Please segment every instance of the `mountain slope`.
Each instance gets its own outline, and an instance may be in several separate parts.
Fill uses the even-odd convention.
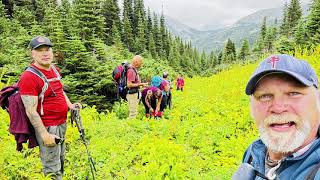
[[[226,27],[218,29],[207,31],[202,31],[196,30],[173,19],[167,16],[166,17],[167,22],[166,22],[169,29],[173,34],[182,37],[185,41],[191,40],[194,46],[205,51],[209,52],[213,50],[218,50],[224,47],[225,42],[229,38],[235,43],[236,47],[240,47],[243,39],[247,38],[252,46],[259,34],[261,24],[263,17],[267,17],[267,24],[274,24],[276,19],[279,25],[282,17],[282,8],[273,8],[271,9],[267,9],[261,10],[244,17],[240,19],[235,23],[231,26]],[[310,5],[303,5],[303,12],[304,16],[306,15]]]

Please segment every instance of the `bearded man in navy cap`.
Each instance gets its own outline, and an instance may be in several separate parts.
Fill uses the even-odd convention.
[[[251,144],[244,154],[243,163],[233,177],[233,179],[298,179],[320,179],[320,140],[319,136],[320,114],[320,95],[318,89],[318,79],[316,73],[306,61],[297,59],[288,55],[272,55],[261,62],[249,80],[245,91],[250,99],[250,107],[251,115],[255,122],[259,131],[260,139]]]

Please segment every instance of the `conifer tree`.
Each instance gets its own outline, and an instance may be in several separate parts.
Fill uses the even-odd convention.
[[[220,51],[218,55],[217,61],[217,65],[221,64],[223,60],[223,51]]]
[[[161,46],[162,50],[161,48],[163,58],[167,59],[167,56],[169,52],[169,44],[167,35],[167,31],[166,28],[164,15],[162,14],[160,18],[160,27],[159,31],[161,40]]]
[[[205,52],[203,49],[200,60],[201,64],[201,70],[204,71],[208,69],[208,60]]]
[[[291,2],[288,8],[287,17],[287,22],[289,30],[289,36],[293,36],[294,34],[295,27],[299,24],[298,23],[302,16],[302,9],[300,4],[300,0],[291,0]]]
[[[304,46],[308,44],[308,40],[305,38],[307,37],[306,34],[306,21],[304,20],[302,18],[296,28],[294,37],[295,43],[299,46]]]
[[[232,39],[228,39],[224,49],[223,58],[223,62],[227,63],[231,63],[236,60],[236,52],[234,43],[230,40]]]
[[[117,27],[116,22],[113,22],[112,31],[112,37],[111,35],[112,39],[112,42],[116,47],[121,48],[123,47],[123,44],[122,44],[120,32],[119,33],[118,26]]]
[[[138,28],[140,22],[142,21],[142,24],[145,24],[146,18],[146,14],[144,9],[144,5],[142,0],[134,0],[133,9],[133,21],[132,23],[133,33],[135,37],[138,36],[139,31]]]
[[[308,16],[306,24],[306,32],[307,40],[310,41],[311,44],[316,45],[320,43],[320,0],[313,0],[310,13]]]
[[[287,36],[289,35],[289,31],[288,27],[289,29],[288,20],[288,5],[286,0],[283,8],[282,23],[280,27],[280,34],[283,36]]]
[[[154,17],[153,22],[153,26],[154,24],[153,29],[154,38],[157,54],[161,57],[163,57],[162,45],[162,41],[160,40],[162,40],[159,28],[158,19],[156,14],[154,12],[153,19]]]
[[[26,0],[24,1],[14,1],[13,8],[13,15],[14,19],[18,20],[21,25],[27,30],[30,30],[31,28],[32,23],[36,21],[35,15],[33,9],[33,5],[31,1],[32,0]]]
[[[76,25],[77,25],[77,27],[80,31],[80,35],[81,39],[85,42],[85,46],[89,49],[91,49],[93,44],[93,40],[97,38],[98,39],[105,40],[105,22],[104,18],[101,14],[101,2],[98,0],[74,0],[74,7],[73,9],[75,13],[74,12],[75,19],[79,20],[78,21]]]
[[[211,51],[209,57],[208,61],[209,65],[208,64],[209,68],[214,68],[217,64],[217,60],[218,62],[217,57],[214,51]]]
[[[48,4],[54,4],[55,6],[59,5],[57,3],[57,1],[47,0],[32,0],[34,9],[32,10],[34,11],[37,22],[42,22],[45,15],[45,11],[47,7]]]
[[[143,53],[146,48],[146,41],[145,30],[145,26],[144,22],[141,17],[139,17],[138,22],[138,26],[137,31],[138,29],[138,34],[137,34],[135,42],[137,44],[135,45],[136,49],[135,53],[138,54],[139,54]]]
[[[125,31],[121,34],[123,34],[123,42],[126,48],[127,46],[128,50],[132,52],[134,49],[134,38],[132,32],[131,23],[129,17],[125,14],[124,13],[123,22],[123,31]]]
[[[44,33],[45,31],[42,26],[43,25],[39,25],[39,23],[38,23],[35,21],[34,21],[31,26],[30,34],[32,37],[40,35],[44,35],[46,33]]]
[[[133,27],[134,29],[134,17],[133,4],[133,0],[124,0],[123,3],[123,12],[122,14],[124,19],[124,17],[128,18],[128,22],[130,23],[131,32],[129,33],[131,33],[133,38],[134,38]],[[125,30],[124,33],[126,32]]]
[[[180,54],[178,48],[178,41],[175,39],[172,44],[170,50],[169,54],[168,59],[169,64],[176,70],[180,69],[179,68],[179,66]]]
[[[151,30],[149,33],[148,40],[149,44],[148,42],[148,49],[153,58],[157,59],[157,54],[155,44],[153,36],[154,38],[154,36]]]
[[[103,15],[105,20],[106,38],[106,43],[107,45],[111,45],[114,41],[112,35],[113,35],[112,31],[115,29],[112,29],[116,27],[119,29],[117,30],[119,33],[120,27],[120,23],[119,12],[118,1],[116,0],[104,0],[102,3],[102,15]]]
[[[1,20],[2,20],[7,17],[6,10],[5,11],[5,7],[1,2],[0,5],[0,16]]]
[[[265,40],[267,32],[267,26],[266,25],[267,17],[264,17],[263,20],[260,31],[260,37],[263,39],[261,40]]]
[[[65,38],[65,34],[64,34],[61,20],[57,4],[55,3],[57,2],[51,2],[49,1],[46,6],[45,13],[44,12],[43,22],[45,34],[49,36],[52,42],[53,41],[54,42],[55,50],[56,52],[63,51],[64,47]]]
[[[240,50],[239,55],[240,60],[244,61],[247,60],[248,56],[250,55],[250,51],[248,39],[244,39]]]
[[[151,15],[150,9],[148,6],[147,17],[147,23],[146,21],[147,25],[146,29],[147,45],[147,49],[151,52],[149,48],[150,40],[151,33],[152,35],[153,36],[152,32],[153,30],[152,18]],[[154,37],[152,37],[153,40]],[[154,43],[154,40],[153,41]]]

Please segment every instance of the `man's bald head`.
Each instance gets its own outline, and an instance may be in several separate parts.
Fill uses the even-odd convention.
[[[135,55],[132,60],[132,66],[136,68],[140,68],[142,66],[143,62],[143,58],[139,55]]]

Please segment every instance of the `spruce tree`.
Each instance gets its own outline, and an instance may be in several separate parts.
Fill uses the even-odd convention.
[[[114,27],[112,26],[116,26],[118,29],[119,32],[120,28],[120,23],[119,12],[118,1],[116,0],[104,0],[102,3],[102,15],[103,15],[105,20],[106,38],[106,43],[107,45],[111,45],[113,42],[112,32]]]
[[[294,38],[295,42],[297,45],[302,47],[308,44],[308,40],[305,38],[307,38],[306,33],[306,21],[301,19],[299,23],[296,28]]]
[[[66,41],[61,20],[60,14],[56,3],[54,2],[48,2],[47,6],[46,7],[43,19],[44,30],[45,32],[50,38],[54,43],[55,49],[56,52],[63,51],[64,47],[64,42]]]
[[[14,1],[13,8],[13,16],[26,30],[30,30],[33,22],[36,20],[33,8],[33,5],[31,0],[26,0],[22,2],[18,1]]]
[[[208,60],[205,52],[203,49],[200,60],[201,65],[200,63],[201,67],[201,70],[204,71],[208,69]],[[195,50],[197,51],[196,48]]]
[[[250,52],[249,43],[247,39],[244,39],[240,50],[239,55],[240,60],[244,61],[247,60],[247,59],[250,54]]]
[[[288,5],[286,0],[283,8],[282,23],[280,27],[280,34],[283,36],[287,36],[289,35],[289,31],[288,27],[289,29],[288,25],[289,27],[288,22]]]
[[[131,32],[129,33],[131,33],[133,38],[134,38],[133,27],[134,29],[134,18],[133,5],[133,1],[131,0],[124,0],[123,3],[123,11],[122,15],[124,19],[124,17],[128,18],[128,22],[130,23]]]
[[[132,23],[133,33],[135,37],[138,36],[139,32],[137,31],[139,31],[138,27],[140,22],[142,21],[142,24],[144,24],[146,20],[146,14],[144,9],[144,5],[142,0],[134,0],[133,9],[133,21]]]
[[[310,43],[310,45],[316,45],[320,43],[320,0],[313,0],[310,13],[307,18],[306,27],[306,33],[307,39]]]
[[[0,16],[1,20],[7,17],[6,10],[5,11],[5,7],[1,2],[0,4]]]
[[[264,40],[265,40],[267,32],[267,26],[266,25],[267,17],[264,17],[263,20],[260,31],[260,37]]]
[[[163,57],[162,44],[162,39],[161,34],[159,28],[158,19],[156,14],[154,12],[153,19],[154,17],[153,22],[153,26],[154,24],[153,29],[154,38],[157,54],[161,57]]]
[[[135,48],[134,45],[134,38],[132,32],[131,23],[129,17],[125,14],[124,13],[123,22],[123,42],[125,46],[125,48],[126,46],[131,53]]]
[[[116,22],[113,22],[112,31],[112,42],[116,47],[121,48],[123,47],[123,44],[121,40],[121,35],[118,29],[118,25],[117,27]]]
[[[145,26],[144,22],[141,17],[138,20],[138,29],[137,27],[138,33],[136,37],[135,43],[136,43],[135,47],[136,47],[135,53],[138,54],[139,54],[143,53],[146,48],[146,41],[145,30]]]
[[[147,22],[146,37],[148,38],[147,41],[147,49],[151,52],[149,48],[150,40],[151,33],[152,35],[153,36],[152,30],[153,31],[152,17],[151,14],[150,9],[148,6],[147,16],[147,20],[146,24]],[[153,40],[154,37],[152,37]]]
[[[167,56],[169,52],[169,44],[167,35],[167,31],[166,28],[164,15],[162,14],[160,18],[160,25],[159,32],[161,40],[161,46],[162,50],[161,48],[163,58],[167,59]]]
[[[148,40],[149,44],[148,45],[148,49],[153,58],[157,59],[158,56],[157,55],[155,44],[154,38],[152,37],[154,37],[152,31],[149,32]]]
[[[214,68],[217,64],[217,60],[218,62],[217,57],[214,51],[211,51],[209,57],[208,61],[209,65],[208,64],[209,68]]]
[[[295,27],[297,26],[302,16],[302,9],[300,4],[300,0],[291,0],[291,2],[288,8],[287,18],[287,22],[289,30],[289,36],[293,36],[294,34]]]
[[[76,26],[77,24],[77,27],[80,31],[80,35],[81,39],[85,42],[85,46],[90,50],[91,49],[94,42],[93,40],[97,38],[98,39],[105,40],[105,31],[106,33],[105,26],[105,22],[104,18],[101,14],[101,2],[98,0],[74,0],[74,9],[73,7],[75,19],[78,20]]]
[[[223,62],[226,63],[231,63],[236,60],[236,52],[234,43],[230,40],[232,39],[228,39],[224,49],[223,58]]]

